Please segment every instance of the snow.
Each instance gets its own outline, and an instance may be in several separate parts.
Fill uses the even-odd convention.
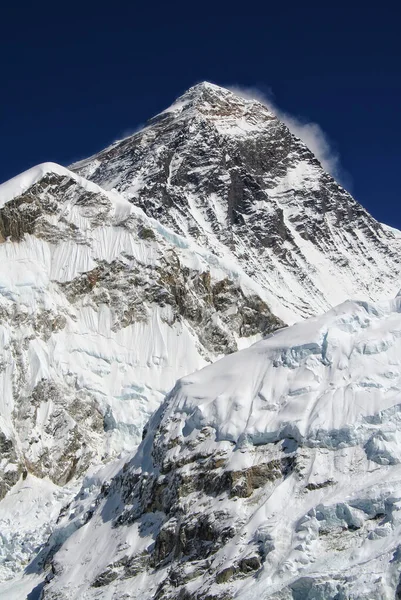
[[[401,238],[399,232],[375,222],[343,189],[330,179],[304,144],[296,138],[260,102],[239,97],[224,88],[203,82],[190,89],[165,111],[166,119],[153,119],[142,132],[114,147],[112,155],[104,151],[91,160],[73,165],[74,170],[87,176],[108,189],[112,187],[183,236],[198,245],[204,245],[212,254],[242,270],[262,289],[267,303],[278,317],[289,324],[322,312],[352,297],[374,302],[395,294],[401,272],[398,259]],[[232,191],[233,177],[239,168],[235,161],[240,155],[248,178],[256,187],[245,187],[243,191],[252,197],[241,213],[245,227],[230,225],[228,199]],[[284,240],[277,235],[277,228],[285,230]],[[257,240],[259,228],[265,238],[261,243]],[[259,159],[265,166],[265,172],[261,173]]]
[[[13,579],[16,573],[27,564],[50,535],[61,509],[72,497],[73,491],[66,488],[61,488],[46,479],[39,479],[29,474],[25,480],[21,479],[6,496],[0,502],[0,581]],[[3,598],[2,587],[0,583],[0,594]]]
[[[323,444],[330,448],[339,447],[353,438],[355,423],[359,423],[359,436],[371,436],[371,427],[363,425],[368,416],[381,414],[380,423],[385,421],[386,411],[397,406],[401,389],[401,380],[399,355],[401,346],[401,297],[375,306],[360,302],[348,302],[333,309],[323,316],[314,318],[279,331],[239,353],[231,355],[195,373],[180,380],[172,394],[169,410],[184,414],[186,432],[208,426],[215,428],[218,439],[239,443],[246,441],[257,445],[275,442],[289,435],[298,441],[307,439],[309,444]],[[387,452],[396,447],[395,442],[388,441]],[[398,463],[397,452],[394,460]]]
[[[170,327],[163,318],[163,313],[156,307],[149,321],[136,323],[116,332],[111,331],[111,317],[109,309],[104,306],[98,313],[87,307],[83,308],[78,322],[71,321],[65,330],[57,335],[50,346],[50,375],[54,378],[70,376],[73,372],[80,388],[94,393],[104,410],[108,408],[113,416],[113,427],[109,450],[113,453],[130,450],[139,441],[143,427],[148,417],[158,406],[166,393],[174,384],[178,373],[185,374],[191,366],[196,369],[205,364],[197,352],[195,340],[188,330],[177,325]]]
[[[176,100],[172,105],[161,112],[157,116],[158,116],[170,113],[180,113],[188,106],[192,107],[193,100],[202,94],[203,90],[209,90],[215,93],[224,93],[227,91],[225,89],[215,84],[205,81],[194,85],[190,90],[190,94],[186,93],[181,97]]]
[[[29,398],[35,388],[45,379],[56,383],[68,397],[67,390],[86,399],[94,398],[103,415],[106,430],[96,442],[93,461],[108,459],[133,450],[140,441],[143,427],[179,377],[202,367],[215,357],[200,346],[197,335],[185,320],[176,320],[169,306],[148,306],[148,318],[120,328],[115,328],[117,306],[84,302],[70,303],[60,286],[93,269],[101,262],[111,263],[115,259],[140,268],[144,277],[147,269],[159,267],[164,253],[174,250],[182,264],[200,273],[211,270],[213,279],[220,280],[228,276],[239,282],[246,294],[261,289],[233,263],[220,259],[145,215],[141,210],[116,193],[104,191],[94,184],[58,165],[46,163],[28,171],[0,188],[1,201],[3,205],[22,195],[47,175],[55,174],[77,184],[75,191],[70,185],[65,196],[51,187],[52,203],[58,203],[58,212],[46,216],[47,221],[60,231],[59,239],[27,234],[18,242],[9,239],[0,244],[0,306],[5,316],[0,326],[0,381],[0,424],[2,433],[17,443],[18,451],[29,452],[30,460],[38,461],[46,448],[55,449],[67,439],[73,423],[69,416],[56,441],[46,430],[50,417],[59,409],[50,400],[41,402],[36,411],[33,425],[21,425],[17,434],[14,416],[23,398]],[[32,545],[24,541],[31,539],[30,530],[18,525],[22,533],[14,538],[14,560],[0,575],[4,579],[19,568],[34,552]],[[39,331],[45,310],[45,322],[61,318],[62,327],[45,335]],[[139,239],[136,233],[139,222],[155,232],[156,240],[149,242]],[[42,528],[45,535],[54,526],[55,514],[51,510],[48,522]],[[63,234],[72,223],[78,236],[64,239]],[[85,191],[97,195],[86,204],[79,201]],[[46,492],[38,485],[37,493],[45,498]],[[36,502],[24,491],[28,505]],[[246,346],[252,340],[241,339],[240,346]],[[93,222],[101,211],[102,219]],[[55,502],[56,512],[61,508]],[[15,355],[15,346],[20,354]]]
[[[77,188],[51,191],[56,212],[42,215],[46,228],[17,242],[9,239],[0,243],[0,432],[31,460],[40,460],[43,451],[67,440],[75,422],[70,414],[56,434],[45,430],[51,414],[59,409],[51,398],[44,398],[33,408],[30,394],[44,380],[54,381],[67,394],[78,394],[80,407],[95,398],[106,431],[88,433],[95,462],[114,460],[105,465],[91,465],[82,481],[73,481],[62,488],[30,474],[11,489],[0,504],[0,595],[8,600],[39,597],[46,573],[30,560],[48,544],[61,547],[54,559],[56,577],[47,588],[58,598],[152,598],[167,572],[162,569],[115,581],[101,590],[90,586],[96,577],[122,557],[152,550],[158,532],[169,516],[159,511],[147,513],[123,527],[112,528],[112,520],[126,508],[131,476],[158,477],[154,462],[165,439],[168,459],[189,458],[200,467],[197,456],[222,453],[226,472],[246,470],[287,454],[297,459],[297,469],[277,482],[268,481],[249,498],[194,493],[182,498],[183,519],[186,505],[195,516],[199,507],[217,519],[228,513],[237,534],[211,558],[211,575],[248,555],[256,540],[265,549],[266,563],[257,576],[222,585],[213,582],[212,591],[219,594],[223,588],[242,600],[254,598],[300,598],[303,593],[320,600],[334,597],[343,573],[348,573],[341,597],[392,597],[399,577],[395,558],[401,527],[398,515],[401,501],[400,403],[401,383],[401,296],[386,302],[399,288],[399,231],[376,223],[340,188],[324,188],[325,174],[302,145],[282,160],[289,168],[255,177],[263,193],[242,216],[245,224],[228,238],[228,196],[235,169],[228,166],[244,143],[270,145],[270,133],[281,126],[274,116],[258,102],[241,99],[214,84],[202,83],[189,91],[135,136],[141,159],[133,165],[129,138],[74,166],[80,175],[53,163],[40,164],[0,186],[0,209],[49,175],[58,175]],[[118,261],[140,274],[146,284],[150,269],[161,269],[170,252],[182,268],[209,274],[215,282],[226,279],[265,302],[289,326],[262,340],[260,334],[236,340],[241,351],[205,367],[217,357],[202,346],[199,335],[187,319],[176,319],[171,307],[146,302],[146,317],[119,328],[116,310],[124,306],[126,291],[111,303],[91,297],[69,302],[64,287],[100,265]],[[347,206],[351,227],[342,226],[336,209],[317,206],[316,196],[328,192],[327,202]],[[165,190],[174,200],[168,210],[158,199],[153,176],[166,172]],[[263,222],[269,237],[266,247],[250,234]],[[223,312],[210,315],[210,322],[220,323],[223,314],[238,314],[234,301]],[[268,246],[281,226],[287,234],[279,249]],[[157,221],[131,202],[154,204]],[[137,233],[139,224],[153,231],[155,240],[142,240]],[[99,489],[114,482],[122,486],[108,499]],[[26,423],[17,427],[15,417],[23,401]],[[135,451],[149,417],[154,411],[144,443]],[[190,478],[196,476],[188,460],[182,472]],[[4,458],[6,474],[18,467]],[[175,184],[181,171],[193,179]],[[167,165],[162,162],[171,146],[174,150]],[[197,579],[188,585],[194,594],[200,585]],[[213,431],[212,439],[204,439],[204,430]],[[323,580],[326,592],[314,592]],[[281,138],[276,139],[276,150],[281,153]]]
[[[98,227],[93,230],[86,219],[78,212],[76,207],[66,202],[60,215],[88,235],[92,248],[88,245],[78,244],[71,240],[61,242],[52,250],[52,256],[49,255],[49,246],[27,234],[20,244],[7,243],[1,247],[8,260],[15,256],[11,269],[5,280],[4,289],[14,286],[14,279],[11,275],[16,267],[21,270],[21,277],[25,278],[30,271],[36,282],[39,275],[29,256],[33,253],[41,263],[45,260],[46,270],[51,259],[50,279],[63,282],[70,281],[80,273],[92,270],[96,265],[96,260],[107,260],[109,263],[124,252],[144,262],[152,263],[152,248],[135,240],[130,232],[120,227]],[[286,322],[294,322],[294,313],[280,304],[274,294],[254,281],[239,267],[235,257],[219,244],[219,257],[161,224],[154,219],[147,217],[141,209],[133,205],[121,194],[108,191],[55,163],[44,163],[29,170],[0,186],[0,207],[23,193],[47,174],[52,173],[75,180],[85,191],[101,195],[109,200],[112,207],[112,214],[117,225],[122,222],[131,215],[145,222],[150,228],[154,229],[169,243],[181,249],[189,249],[187,261],[188,265],[194,262],[194,257],[199,256],[203,264],[238,280],[242,287],[264,297],[275,313]],[[202,213],[198,210],[197,215],[200,222],[205,222]]]
[[[0,207],[3,206],[14,198],[23,194],[46,175],[51,173],[72,179],[81,185],[86,191],[99,194],[105,194],[104,190],[92,182],[76,174],[56,163],[47,162],[38,165],[20,174],[8,181],[0,185]],[[131,207],[128,201],[119,195],[108,192],[108,197],[113,199],[113,203],[117,214],[121,219],[123,214],[129,214]]]
[[[75,376],[81,387],[95,393],[103,405],[106,398],[127,436],[137,439],[147,417],[157,406],[178,377],[206,364],[197,349],[197,343],[192,334],[184,325],[168,325],[169,317],[156,307],[149,322],[135,324],[115,333],[111,330],[112,316],[106,306],[97,311],[83,306],[71,317],[67,315],[67,327],[50,341],[46,349],[31,341],[30,350],[35,359],[32,365],[31,383],[32,387],[43,377],[61,378]],[[103,225],[93,229],[75,205],[65,202],[62,209],[62,218],[74,223],[87,238],[85,245],[72,240],[60,241],[56,246],[32,235],[26,235],[20,243],[8,242],[0,246],[2,270],[0,276],[0,292],[5,299],[18,303],[28,314],[36,307],[44,304],[47,308],[72,312],[52,282],[67,282],[96,267],[98,261],[110,262],[125,254],[142,264],[155,265],[159,259],[159,251],[156,246],[139,241],[126,227]],[[255,284],[244,274],[236,271],[236,266],[214,256],[144,215],[142,211],[117,194],[103,191],[96,185],[53,163],[46,163],[30,170],[0,187],[2,203],[7,202],[40,180],[45,174],[53,173],[73,179],[85,190],[105,196],[110,201],[117,224],[131,214],[143,221],[182,253],[182,262],[201,271],[213,265],[214,274],[219,279],[228,276],[240,279],[244,288],[253,291]],[[144,394],[142,405],[139,409],[142,416],[138,422],[138,398],[125,391],[134,388],[142,389]],[[128,442],[121,441],[121,449],[126,447]]]
[[[211,557],[208,572],[221,571],[248,555],[256,540],[266,548],[265,562],[256,577],[238,578],[227,584],[213,584],[208,590],[217,594],[224,591],[241,600],[276,598],[299,598],[290,592],[306,576],[310,585],[326,585],[315,598],[330,600],[337,586],[356,599],[361,588],[368,597],[392,598],[399,575],[394,564],[401,531],[401,466],[399,453],[401,373],[401,297],[392,300],[374,305],[361,302],[347,302],[320,316],[279,331],[268,338],[181,379],[150,422],[147,436],[138,452],[119,474],[113,494],[101,502],[91,521],[70,536],[56,556],[57,575],[49,587],[73,599],[98,597],[88,583],[123,556],[135,556],[150,549],[165,517],[158,512],[146,514],[124,527],[112,527],[113,520],[125,506],[121,498],[129,498],[130,472],[143,473],[144,481],[157,470],[150,458],[150,450],[160,452],[162,439],[166,460],[187,462],[185,477],[196,477],[202,462],[195,458],[215,452],[226,457],[224,470],[237,472],[280,456],[280,442],[297,455],[297,470],[276,482],[269,481],[249,499],[197,492],[181,499],[180,518],[185,519],[185,510],[229,515],[236,534]],[[133,580],[117,579],[104,588],[99,597],[151,598],[168,571],[160,568],[144,572]],[[195,594],[208,579],[207,573],[190,584]],[[211,428],[216,434],[205,440],[204,432]],[[129,487],[124,488],[124,472]]]
[[[386,224],[384,224],[382,225],[385,230],[390,232],[391,233],[397,238],[401,237],[401,231],[390,226]]]

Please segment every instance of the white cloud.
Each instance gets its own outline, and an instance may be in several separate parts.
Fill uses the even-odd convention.
[[[303,141],[319,160],[325,170],[332,174],[337,180],[341,181],[348,178],[341,167],[338,154],[332,146],[328,137],[318,123],[310,122],[300,117],[288,114],[277,107],[272,99],[272,92],[264,93],[255,87],[227,86],[232,92],[247,99],[253,99],[262,103],[278,117],[281,121],[285,123],[292,133]]]
[[[133,128],[129,128],[122,131],[121,135],[115,140],[111,143],[114,144],[118,143],[129,137],[130,137],[143,130],[145,126],[146,125],[142,123]]]

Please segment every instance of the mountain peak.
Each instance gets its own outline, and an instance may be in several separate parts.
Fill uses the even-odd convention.
[[[191,91],[194,90],[212,90],[216,92],[225,92],[230,91],[226,88],[218,85],[211,82],[206,81],[202,81],[192,86],[188,89],[186,93]]]
[[[271,120],[274,116],[266,107],[256,100],[247,99],[228,89],[206,81],[203,81],[189,88],[186,92],[176,99],[172,105],[161,113],[163,115],[171,113],[175,116],[185,117],[197,115],[212,121],[217,125],[220,123],[225,130],[228,124],[229,128],[240,122],[247,128],[250,124],[259,125]]]
[[[288,324],[324,310],[352,296],[376,301],[383,291],[397,293],[395,273],[400,273],[396,257],[401,239],[389,229],[385,230],[342,188],[327,174],[311,151],[260,102],[243,98],[229,90],[208,82],[201,82],[186,91],[165,111],[150,121],[143,130],[88,159],[72,166],[74,172],[108,190],[115,189],[147,214],[184,237],[206,246],[211,252],[240,262],[247,274],[269,289],[268,304],[277,317]],[[377,267],[360,247],[361,238],[357,230],[383,266],[383,274],[377,278]],[[344,246],[345,229],[349,246],[356,248],[351,260]],[[315,264],[317,253],[323,258]]]
[[[182,94],[181,98],[198,98],[207,96],[211,96],[218,97],[216,96],[224,97],[229,94],[234,95],[230,90],[226,88],[212,83],[207,81],[203,81],[196,84],[190,87],[187,91]]]
[[[189,88],[170,108],[132,135],[68,169],[52,163],[41,164],[0,186],[0,596],[9,600],[40,595],[43,600],[93,598],[235,599],[363,598],[395,598],[401,588],[400,563],[401,428],[399,424],[401,383],[401,296],[395,298],[401,275],[401,232],[381,225],[326,173],[309,148],[263,105],[206,81]],[[161,406],[145,428],[140,452],[131,455],[149,415]]]

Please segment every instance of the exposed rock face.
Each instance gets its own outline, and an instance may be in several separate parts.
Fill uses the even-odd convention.
[[[357,598],[362,550],[356,558],[350,555],[351,545],[383,540],[386,566],[380,568],[377,555],[367,552],[372,569],[384,574],[381,587],[368,577],[365,594],[395,592],[399,580],[393,538],[397,533],[398,405],[388,398],[398,390],[397,328],[386,322],[381,340],[362,338],[384,309],[367,303],[399,289],[401,234],[378,223],[327,174],[307,148],[259,102],[247,101],[209,83],[194,87],[139,132],[68,170],[50,163],[36,167],[0,187],[0,500],[0,571],[0,578],[9,578],[24,567],[39,587],[28,590],[37,596],[47,576],[41,599],[148,598],[183,600],[253,598],[261,587],[276,598]],[[285,326],[331,307],[351,295],[363,300],[350,318],[346,310],[336,323],[334,341],[328,328],[297,343],[298,329],[285,330]],[[177,386],[144,430],[142,448],[132,457],[145,424],[180,378],[229,353],[215,393],[196,374]],[[284,343],[265,357],[259,347],[237,363],[235,352],[266,336],[274,347],[276,335]],[[334,551],[342,556],[336,573],[319,568],[318,557]],[[333,349],[350,331],[361,336],[338,358]],[[383,391],[384,405],[354,413],[378,389]],[[343,489],[354,474],[361,483],[353,499]],[[355,355],[364,361],[353,381],[347,380]],[[347,562],[352,562],[350,577],[341,575]],[[55,508],[68,501],[56,523]],[[291,504],[291,514],[280,512],[282,503]],[[361,484],[378,470],[374,483]],[[261,372],[260,361],[268,363],[268,374]],[[13,495],[19,498],[9,519]],[[389,476],[391,491],[382,483]]]
[[[393,392],[401,386],[400,335],[401,299],[375,306],[349,302],[323,316],[276,333],[267,339],[181,380],[150,421],[138,452],[103,489],[85,526],[74,533],[51,559],[53,577],[43,588],[43,600],[109,597],[179,600],[272,598],[289,600],[347,598],[392,598],[398,595],[400,562],[399,544],[401,489],[400,453],[396,441],[399,435],[399,396]],[[85,577],[76,578],[77,564],[85,562]],[[371,443],[379,436],[381,441],[372,450]],[[391,364],[391,377],[382,370]]]
[[[0,466],[1,470],[0,489],[0,497],[2,497],[16,484],[20,477],[22,472],[22,467],[20,463],[18,453],[14,439],[7,436],[7,434],[1,431],[0,434],[0,453],[1,459]]]
[[[118,330],[137,322],[147,322],[153,305],[171,309],[164,318],[167,323],[172,325],[185,319],[207,352],[205,358],[215,354],[224,354],[237,350],[237,338],[245,338],[259,334],[266,335],[285,324],[273,315],[265,302],[256,294],[245,294],[241,287],[229,278],[213,281],[209,270],[201,272],[180,264],[179,254],[173,250],[165,254],[160,254],[160,263],[145,270],[140,262],[121,260],[116,260],[111,263],[99,263],[98,267],[63,285],[67,298],[73,303],[79,302],[97,308],[101,305],[110,306],[114,313],[115,320],[112,326],[113,330]]]
[[[106,192],[56,165],[46,165],[35,174],[21,176],[31,180],[25,190],[23,181],[14,185],[18,193],[4,194],[0,207],[1,259],[6,274],[0,300],[1,325],[4,342],[1,348],[1,375],[5,393],[1,439],[0,496],[4,495],[24,471],[49,479],[60,485],[82,475],[90,465],[139,443],[142,426],[176,377],[221,355],[237,350],[238,339],[267,334],[284,325],[270,310],[262,296],[247,287],[238,272],[234,274],[215,261],[212,273],[207,256],[144,215],[124,199]],[[173,349],[177,341],[182,347],[177,360]],[[110,338],[111,347],[104,348],[104,338]],[[148,353],[140,348],[142,343],[147,343]],[[121,347],[126,347],[125,356],[121,357]],[[150,373],[145,377],[143,363]],[[108,388],[104,380],[108,375],[110,382]],[[156,378],[151,369],[159,371]]]
[[[64,485],[74,477],[83,475],[94,459],[99,460],[95,449],[103,443],[101,437],[104,431],[104,419],[97,402],[82,390],[73,394],[68,386],[61,386],[43,378],[35,387],[30,396],[19,398],[15,418],[15,427],[21,444],[26,470],[38,477],[48,477],[59,485]],[[45,419],[40,413],[46,410]]]
[[[246,100],[212,84],[204,83],[191,88],[168,109],[151,120],[143,130],[88,159],[72,166],[73,170],[106,188],[117,190],[150,215],[186,237],[204,245],[217,255],[226,255],[241,266],[272,295],[272,310],[286,322],[303,317],[319,313],[350,297],[376,300],[386,294],[395,295],[400,271],[400,242],[393,233],[373,219],[322,167],[305,145],[291,134],[287,127],[259,102]]]
[[[164,429],[169,428],[169,421],[163,421],[155,433],[151,432],[145,440],[145,446],[151,436],[155,439],[152,452],[154,473],[142,474],[129,465],[104,489],[97,501],[103,515],[107,515],[114,536],[121,537],[128,528],[135,528],[144,541],[152,535],[154,543],[133,553],[129,552],[127,544],[120,543],[121,550],[109,564],[99,564],[98,571],[91,584],[92,589],[125,584],[132,588],[131,578],[146,576],[149,580],[146,597],[171,599],[192,598],[232,598],[226,589],[210,591],[216,586],[238,580],[243,581],[259,572],[272,545],[256,538],[226,565],[223,549],[229,544],[237,544],[243,535],[246,516],[255,504],[258,494],[270,492],[296,470],[296,454],[264,447],[251,452],[255,464],[234,470],[229,464],[235,447],[230,443],[216,443],[214,430],[207,426],[188,442],[175,438],[166,438]],[[62,547],[51,563],[55,578],[45,589],[43,599],[67,598],[69,592],[56,582],[64,571]],[[88,523],[90,529],[97,521],[96,511]],[[75,587],[69,591],[74,594]]]

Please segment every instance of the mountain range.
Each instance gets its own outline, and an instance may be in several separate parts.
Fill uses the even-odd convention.
[[[377,221],[326,172],[311,151],[264,105],[207,82],[194,86],[139,131],[87,159],[66,168],[50,162],[40,165],[0,185],[0,595],[8,600],[121,599],[215,600],[270,598],[285,600],[401,597],[398,507],[401,501],[399,433],[400,425],[401,233]]]

